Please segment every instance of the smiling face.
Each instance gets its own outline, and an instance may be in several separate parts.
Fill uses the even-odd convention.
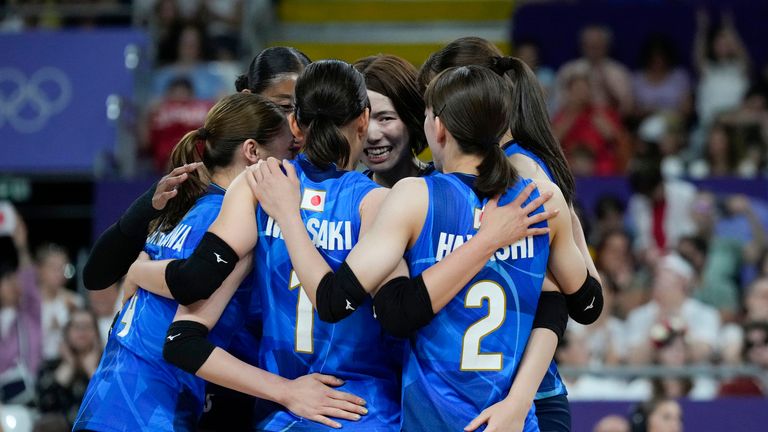
[[[368,89],[368,95],[371,105],[371,113],[366,142],[363,147],[362,162],[374,172],[387,172],[399,164],[410,160],[409,135],[405,124],[400,118],[390,98]]]

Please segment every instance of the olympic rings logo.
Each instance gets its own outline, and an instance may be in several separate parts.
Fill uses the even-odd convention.
[[[36,71],[28,80],[23,72],[15,68],[0,68],[0,130],[7,124],[20,133],[33,133],[42,130],[50,118],[64,110],[70,103],[72,96],[72,83],[62,70],[52,67],[44,67]]]

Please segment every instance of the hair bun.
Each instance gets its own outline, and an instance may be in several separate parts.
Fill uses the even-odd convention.
[[[495,71],[497,74],[502,75],[508,71],[514,68],[519,61],[517,58],[510,56],[505,56],[501,57],[493,57],[493,61],[491,69]]]
[[[235,88],[237,92],[241,92],[244,90],[249,89],[249,80],[247,75],[242,75],[238,76],[235,82]]]

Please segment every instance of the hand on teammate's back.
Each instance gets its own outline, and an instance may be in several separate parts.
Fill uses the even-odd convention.
[[[278,401],[284,406],[297,415],[333,428],[340,428],[342,425],[328,417],[358,421],[361,415],[367,414],[367,410],[364,406],[366,402],[362,399],[349,393],[339,391],[332,388],[342,385],[343,381],[332,376],[314,373],[300,377],[290,381],[285,392],[284,400]]]
[[[250,174],[246,176],[250,187],[264,211],[275,219],[279,223],[285,217],[299,214],[298,210],[300,206],[301,200],[299,181],[295,169],[291,163],[287,161],[281,162],[271,157],[249,168]]]
[[[155,210],[163,210],[169,200],[175,197],[178,193],[177,186],[186,181],[189,177],[190,173],[202,167],[203,162],[196,162],[177,167],[168,174],[161,178],[156,187],[155,192],[152,198],[152,205]]]
[[[558,209],[544,211],[534,215],[529,215],[553,196],[551,192],[544,193],[526,205],[523,205],[537,187],[532,182],[509,204],[498,206],[499,196],[489,200],[484,209],[481,219],[481,226],[476,236],[483,239],[496,249],[511,245],[524,237],[548,234],[550,228],[531,228],[531,226],[543,221],[550,219],[558,214]]]

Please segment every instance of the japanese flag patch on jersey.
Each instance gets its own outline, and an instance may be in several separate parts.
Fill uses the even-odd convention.
[[[311,189],[305,189],[302,198],[300,207],[305,210],[309,210],[313,211],[322,212],[324,209],[326,198],[326,191],[315,190]]]

